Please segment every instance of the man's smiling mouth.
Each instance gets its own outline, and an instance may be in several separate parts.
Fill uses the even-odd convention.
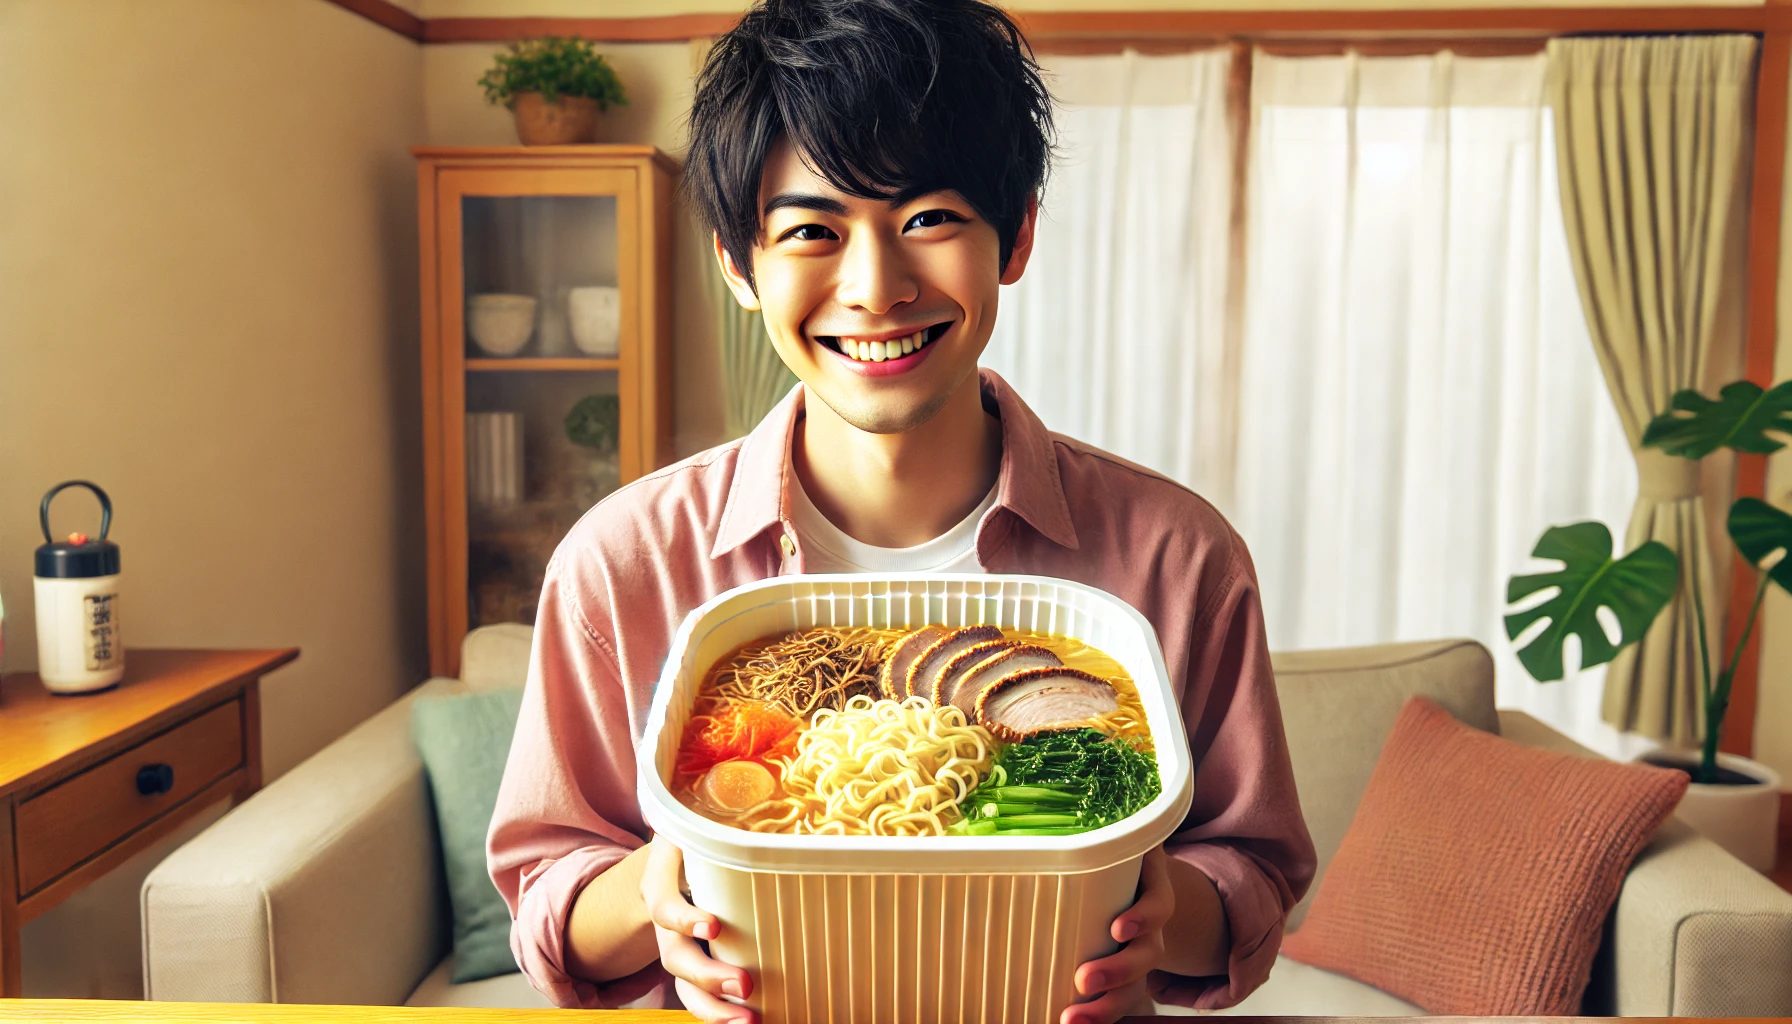
[[[844,336],[816,335],[817,339],[823,346],[859,362],[882,362],[899,358],[913,353],[936,341],[950,329],[953,321],[945,321],[922,329],[908,335],[882,340],[870,341]]]

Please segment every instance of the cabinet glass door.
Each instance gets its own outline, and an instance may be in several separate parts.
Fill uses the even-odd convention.
[[[465,582],[465,629],[501,622],[533,623],[546,565],[559,542],[589,508],[640,471],[633,463],[634,402],[625,392],[633,355],[631,332],[635,319],[634,212],[625,172],[591,172],[557,183],[545,174],[507,183],[471,176],[462,194],[446,196],[458,217],[459,257],[441,271],[459,287],[444,289],[446,338],[461,338],[460,350],[446,352],[445,376],[459,382],[462,417],[459,440],[465,485],[446,489],[451,503],[448,564]],[[556,184],[582,187],[537,194],[500,194],[508,187],[551,188]],[[459,331],[447,321],[459,308]]]

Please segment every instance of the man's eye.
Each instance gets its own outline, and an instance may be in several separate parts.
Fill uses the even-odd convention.
[[[910,219],[905,226],[903,230],[934,227],[953,222],[961,222],[965,219],[952,211],[941,209],[922,211]]]
[[[837,237],[833,231],[821,225],[815,224],[806,224],[792,229],[783,235],[783,239],[792,239],[800,241],[816,241],[836,239]]]

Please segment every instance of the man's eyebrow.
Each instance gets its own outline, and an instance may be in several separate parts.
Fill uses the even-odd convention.
[[[768,216],[777,209],[791,208],[812,210],[836,216],[846,216],[847,207],[839,201],[822,195],[803,193],[786,192],[775,195],[766,202],[762,216]]]

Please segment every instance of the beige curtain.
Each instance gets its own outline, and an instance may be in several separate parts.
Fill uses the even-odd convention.
[[[1638,464],[1639,490],[1623,551],[1656,539],[1678,552],[1682,565],[1682,589],[1640,643],[1623,651],[1608,670],[1603,715],[1618,728],[1679,744],[1692,744],[1703,728],[1697,622],[1690,598],[1694,584],[1702,594],[1715,674],[1727,575],[1715,557],[1699,463],[1636,448],[1644,428],[1678,390],[1694,386],[1709,393],[1736,367],[1741,345],[1747,173],[1751,150],[1755,40],[1749,35],[1556,39],[1549,44],[1548,100],[1554,112],[1562,205],[1574,268],[1593,344]]]
[[[778,356],[767,335],[761,314],[741,307],[727,287],[719,267],[714,259],[708,259],[705,279],[717,320],[716,329],[721,361],[725,426],[729,438],[744,436],[795,385],[796,379]]]

